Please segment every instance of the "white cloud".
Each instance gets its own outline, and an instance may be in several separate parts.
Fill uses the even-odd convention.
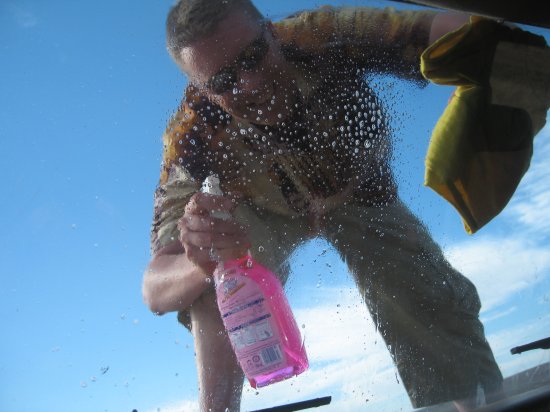
[[[506,302],[519,292],[532,287],[550,275],[550,248],[536,243],[527,238],[518,235],[510,238],[482,237],[475,237],[446,249],[446,255],[451,264],[475,283],[483,305],[482,311],[485,312]]]
[[[255,391],[251,389],[244,391],[243,402],[243,410],[248,410],[273,406],[326,396],[333,396],[332,404],[322,409],[328,411],[343,411],[364,410],[366,406],[384,405],[384,410],[394,410],[394,408],[387,408],[390,402],[406,409],[411,407],[405,392],[398,382],[392,365],[387,365],[387,360],[377,354],[376,356],[362,357],[331,363],[322,367],[315,367],[297,378]]]
[[[550,315],[540,317],[536,317],[524,323],[517,325],[512,328],[505,329],[489,335],[487,339],[500,366],[502,373],[506,377],[542,363],[550,361],[550,353],[547,351],[535,350],[517,355],[513,355],[509,352],[511,348],[535,341],[547,337],[547,331],[550,330]]]
[[[517,306],[513,306],[502,311],[491,313],[481,318],[482,324],[486,324],[494,320],[499,319],[505,317],[514,312],[517,310]]]
[[[329,412],[377,410],[410,410],[411,405],[383,340],[377,331],[360,296],[355,288],[344,286],[316,290],[322,304],[312,307],[294,310],[295,317],[305,340],[310,365],[310,369],[299,376],[280,383],[256,390],[245,381],[241,410],[247,411],[327,396],[333,396],[332,405],[323,407],[323,411]],[[197,401],[185,400],[167,404],[148,412],[198,412]]]
[[[507,377],[540,365],[550,362],[550,354],[546,351],[534,351],[520,354],[499,363],[499,365],[504,377]]]
[[[504,318],[513,313],[516,320],[497,332],[487,337],[504,376],[509,376],[550,360],[550,354],[539,351],[530,352],[519,355],[511,355],[510,348],[546,337],[546,333],[550,328],[550,315],[536,317],[533,310],[528,310],[523,316],[516,312],[527,308],[517,306],[516,298],[536,290],[537,286],[550,277],[550,249],[547,243],[550,230],[550,164],[547,160],[550,156],[550,124],[539,133],[536,140],[532,163],[512,200],[503,213],[503,222],[509,225],[509,234],[505,236],[498,236],[481,232],[468,240],[448,247],[445,254],[454,266],[475,283],[483,304],[482,311],[485,315],[481,320],[486,324],[494,320]],[[537,300],[531,301],[533,306],[548,303],[547,294]]]
[[[249,389],[243,392],[243,410],[257,409],[331,395],[333,399],[332,404],[322,409],[328,411],[336,411],[387,410],[410,409],[411,405],[404,389],[397,378],[397,373],[385,344],[379,335],[365,307],[356,291],[343,293],[335,287],[333,291],[324,291],[323,295],[332,296],[332,300],[325,300],[325,304],[315,307],[294,311],[299,325],[306,325],[302,328],[311,368],[299,377],[257,390]],[[344,294],[348,296],[344,303],[339,297]]]
[[[364,341],[367,333],[374,329],[372,322],[364,305],[357,296],[352,306],[344,306],[336,303],[329,306],[322,306],[305,309],[296,312],[296,316],[300,325],[305,325],[305,329],[302,329],[309,350],[317,362],[332,361],[363,356],[367,348],[363,347]]]
[[[524,177],[516,193],[505,211],[505,215],[516,220],[521,224],[523,229],[547,235],[550,234],[550,202],[550,162],[547,161],[550,156],[550,120],[546,127],[543,128],[535,140],[534,154],[530,168]]]
[[[295,311],[296,319],[304,334],[311,368],[298,377],[256,390],[245,382],[241,410],[246,411],[264,408],[326,396],[333,396],[331,405],[323,407],[323,411],[330,412],[349,411],[410,410],[412,407],[385,345],[355,289],[333,288],[320,292],[325,298],[322,305]],[[488,338],[505,377],[544,362],[539,352],[512,356],[509,352],[510,348],[541,338],[540,333],[550,328],[550,315],[492,334]],[[148,412],[198,412],[197,401],[186,400],[166,405]],[[495,318],[516,310],[511,308],[490,316]],[[342,301],[342,296],[348,297]]]
[[[509,235],[504,237],[485,235],[483,231],[466,241],[447,248],[446,255],[452,264],[476,284],[483,304],[483,313],[507,302],[520,292],[531,288],[550,275],[550,250],[542,240],[550,234],[550,164],[547,160],[550,156],[550,124],[539,133],[535,141],[535,150],[531,166],[510,203],[504,211],[502,222],[509,224]],[[486,315],[487,321],[497,318],[492,315]]]
[[[154,409],[150,409],[148,412],[200,412],[199,409],[198,401],[194,400],[183,400],[179,401],[173,402]]]
[[[13,3],[7,4],[7,8],[12,15],[17,25],[22,28],[26,29],[34,27],[38,24],[38,20],[36,16],[33,12],[26,9],[19,4],[11,2]]]

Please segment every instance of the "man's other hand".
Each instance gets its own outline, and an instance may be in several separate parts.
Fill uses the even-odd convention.
[[[235,206],[235,202],[226,197],[202,193],[195,193],[186,206],[184,216],[177,222],[180,233],[180,240],[188,260],[209,274],[215,269],[217,262],[236,258],[244,256],[250,246],[246,228],[242,225],[235,221],[231,213]],[[225,214],[227,218],[214,217],[214,215]]]

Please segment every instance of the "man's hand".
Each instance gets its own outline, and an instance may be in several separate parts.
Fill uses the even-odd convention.
[[[468,14],[454,12],[438,13],[434,18],[430,30],[429,41],[429,45],[433,44],[433,43],[444,35],[459,28],[463,25],[469,22],[470,18]]]
[[[184,215],[177,224],[180,232],[180,240],[188,260],[210,275],[217,265],[216,259],[223,260],[234,259],[245,255],[250,245],[246,229],[236,222],[230,214],[236,205],[233,201],[226,197],[200,193],[195,193],[186,206]],[[228,219],[217,218],[212,216],[212,212],[224,213],[228,215]]]

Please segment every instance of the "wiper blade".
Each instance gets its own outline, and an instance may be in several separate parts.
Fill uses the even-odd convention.
[[[330,404],[332,397],[330,396],[324,397],[295,403],[264,409],[253,411],[251,412],[290,412],[313,408]]]
[[[539,340],[523,345],[512,348],[511,351],[512,354],[519,354],[523,352],[535,349],[550,349],[550,337],[543,339]]]

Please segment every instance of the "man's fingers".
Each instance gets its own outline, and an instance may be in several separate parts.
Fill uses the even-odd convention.
[[[189,246],[185,251],[187,258],[196,265],[202,268],[208,273],[212,272],[216,264],[216,262],[212,259],[211,250],[210,248],[202,248],[191,246]]]
[[[225,219],[216,218],[211,216],[211,211],[222,211],[230,213],[235,206],[234,202],[229,198],[201,193],[195,193],[186,206],[184,215],[177,224],[180,232],[180,241],[184,248],[189,259],[201,267],[213,261],[213,256],[222,260],[239,257],[245,254],[246,250],[250,247],[246,228],[236,222],[233,218]],[[214,250],[214,255],[209,253]]]
[[[189,246],[185,252],[189,260],[209,273],[213,270],[218,261],[226,261],[239,258],[246,255],[248,248],[246,247],[237,247],[219,248],[201,247]]]
[[[235,208],[235,203],[227,197],[207,194],[199,192],[194,194],[186,206],[185,211],[186,214],[209,215],[213,211],[221,211],[230,212]]]
[[[189,216],[185,215],[186,216],[182,217],[178,223],[178,228],[182,231],[186,231],[211,232],[213,224],[211,218],[207,216],[201,216],[193,215]]]
[[[180,231],[183,227],[191,231],[207,231],[217,233],[231,234],[245,231],[245,228],[240,226],[234,219],[227,220],[205,216],[199,216],[195,215],[193,216],[184,216],[179,223]]]
[[[235,248],[214,249],[212,254],[220,261],[226,261],[240,258],[246,255],[247,251],[248,251],[248,247],[233,247]]]
[[[187,231],[181,233],[180,238],[181,243],[183,244],[184,248],[188,249],[191,247],[210,248],[212,244],[212,234],[209,232],[199,232]]]
[[[211,261],[210,254],[210,248],[205,248],[193,246],[188,246],[185,250],[187,255],[193,262],[203,264],[203,263]]]
[[[185,231],[180,233],[180,240],[184,247],[194,246],[196,247],[211,248],[211,247],[223,249],[223,248],[244,247],[248,247],[246,237],[241,233],[223,234],[208,232],[203,232]]]

